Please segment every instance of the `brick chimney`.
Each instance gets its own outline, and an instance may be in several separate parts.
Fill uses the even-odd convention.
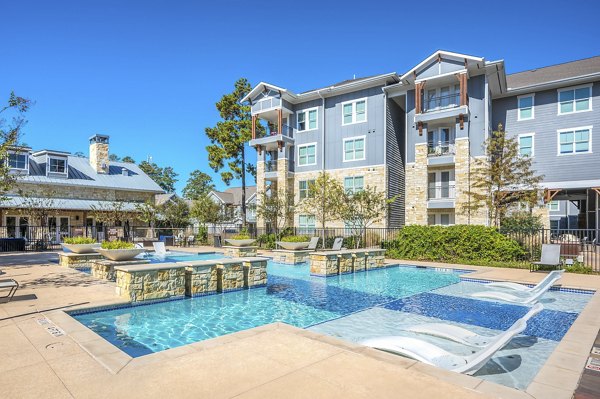
[[[98,173],[102,173],[106,174],[109,170],[109,135],[104,135],[97,134],[90,137],[89,159],[92,167]]]

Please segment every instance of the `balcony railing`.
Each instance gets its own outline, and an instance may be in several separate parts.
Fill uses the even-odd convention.
[[[269,128],[266,129],[266,132],[265,137],[279,135],[277,134],[281,134],[290,138],[293,138],[293,130],[294,130],[291,126],[284,124],[283,123],[281,130],[281,132],[279,132],[277,126],[273,126]]]
[[[261,111],[270,109],[281,106],[281,99],[272,97],[271,97],[264,99],[257,102],[251,106],[251,112],[254,114],[261,112]]]
[[[277,170],[277,160],[270,160],[265,162],[265,172],[276,172]]]
[[[438,200],[451,199],[455,199],[455,186],[448,184],[444,184],[440,186],[430,187],[428,189],[428,200]]]
[[[436,96],[430,97],[424,96],[423,103],[423,113],[428,112],[440,110],[442,109],[458,107],[460,104],[460,93],[448,94],[450,95]]]
[[[428,156],[432,157],[436,156],[451,155],[455,155],[455,143],[446,141],[440,141],[436,142],[428,142]]]

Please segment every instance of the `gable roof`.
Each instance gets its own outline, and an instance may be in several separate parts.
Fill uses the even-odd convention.
[[[401,76],[401,80],[410,79],[413,73],[426,66],[433,60],[437,59],[439,57],[443,57],[455,60],[464,60],[478,62],[484,62],[484,58],[458,53],[442,50],[437,50],[414,67],[405,73]]]
[[[508,90],[514,90],[527,87],[567,80],[580,78],[589,76],[600,75],[600,56],[597,56],[588,58],[549,66],[506,75]]]
[[[230,205],[241,205],[242,199],[242,187],[231,187],[223,191],[218,191],[214,190],[210,192],[220,199],[224,203]],[[256,192],[256,186],[246,186],[246,202],[248,202]]]
[[[18,183],[79,186],[134,191],[141,191],[157,193],[164,193],[163,189],[139,168],[139,166],[133,163],[110,161],[108,173],[104,174],[97,173],[95,169],[91,166],[88,158],[67,155],[68,159],[68,173],[66,178],[52,177],[46,175],[46,162],[39,162],[30,154],[29,161],[29,174],[19,176]],[[123,169],[127,170],[127,175],[123,175]]]

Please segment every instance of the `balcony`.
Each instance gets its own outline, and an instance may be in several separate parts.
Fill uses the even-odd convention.
[[[428,209],[440,209],[455,208],[455,186],[448,184],[443,184],[440,186],[428,187],[427,206]]]
[[[432,121],[446,121],[452,123],[456,123],[456,118],[462,115],[465,121],[467,119],[469,110],[468,105],[460,105],[460,94],[458,93],[440,96],[438,95],[430,97],[423,95],[422,100],[422,107],[421,112],[415,115],[415,122],[422,122],[424,123]]]
[[[460,93],[455,93],[447,95],[439,96],[434,96],[427,98],[423,98],[423,113],[442,110],[450,108],[457,108],[460,104]]]
[[[281,99],[274,97],[268,97],[268,98],[261,100],[257,102],[251,106],[251,112],[253,115],[261,113],[270,110],[281,107]]]
[[[265,162],[265,172],[277,172],[277,165],[278,161],[276,160],[270,160]]]
[[[269,124],[265,129],[264,135],[255,138],[250,141],[249,145],[254,147],[258,145],[263,146],[267,150],[272,150],[278,147],[278,142],[282,142],[287,145],[294,145],[294,138],[293,140],[294,133],[294,128],[286,124],[282,124],[280,129],[278,129],[277,125]]]
[[[455,143],[447,141],[439,141],[435,143],[428,143],[428,156],[433,157],[449,155],[455,155]]]

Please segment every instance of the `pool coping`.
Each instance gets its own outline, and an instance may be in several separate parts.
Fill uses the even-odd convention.
[[[69,309],[68,313],[62,310],[56,310],[43,314],[55,323],[93,358],[113,374],[117,374],[129,364],[153,362],[191,354],[199,350],[229,343],[238,339],[274,329],[284,329],[295,334],[332,345],[406,368],[412,369],[470,390],[505,398],[571,398],[581,378],[588,355],[600,328],[600,290],[595,292],[570,328],[525,390],[519,390],[471,376],[459,374],[339,339],[279,322],[273,323],[202,341],[134,358],[121,350],[82,324],[69,314],[81,311],[96,311],[118,307],[143,306],[151,303],[137,305],[127,301],[115,300],[106,303],[88,304]],[[473,271],[469,269],[462,269],[468,277]],[[477,279],[488,281],[509,281],[511,280]],[[415,266],[408,264],[397,264],[401,266]],[[581,289],[577,288],[564,287],[568,289]],[[432,269],[440,268],[432,265]],[[449,267],[446,269],[461,269]]]

